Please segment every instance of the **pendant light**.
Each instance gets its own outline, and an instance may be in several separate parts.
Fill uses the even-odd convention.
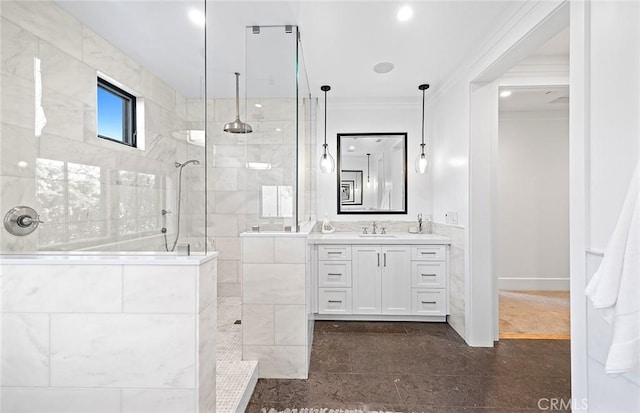
[[[231,122],[224,125],[224,132],[240,134],[252,133],[252,128],[249,124],[245,123],[240,120],[239,101],[239,79],[240,73],[235,72],[236,80],[236,118],[234,122]]]
[[[423,94],[422,105],[422,140],[420,146],[420,152],[415,162],[415,169],[417,173],[423,174],[428,171],[429,164],[427,156],[425,152],[425,138],[424,134],[425,122],[425,91],[429,88],[429,84],[423,84],[419,85],[419,90],[422,90]]]
[[[320,87],[324,93],[325,97],[324,120],[324,137],[323,152],[320,159],[319,164],[320,169],[322,173],[332,173],[335,168],[335,162],[328,150],[328,146],[326,138],[327,126],[327,91],[331,90],[331,86],[325,85]]]

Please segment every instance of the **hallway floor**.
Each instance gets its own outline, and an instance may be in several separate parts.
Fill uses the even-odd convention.
[[[570,297],[568,291],[512,291],[500,290],[499,295],[499,302],[500,338],[557,339],[570,339]]]
[[[283,410],[287,408],[331,408],[405,412],[436,412],[449,413],[466,412],[505,413],[537,411],[539,399],[570,398],[570,341],[560,340],[502,340],[493,348],[471,348],[445,323],[357,322],[316,321],[309,380],[260,379],[247,409],[247,413],[259,413],[261,408]]]

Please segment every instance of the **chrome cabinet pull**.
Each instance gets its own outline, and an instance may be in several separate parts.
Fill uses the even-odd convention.
[[[342,300],[328,300],[328,303],[342,303]]]
[[[342,276],[342,274],[340,273],[328,273],[328,276]]]
[[[379,268],[380,266],[380,253],[377,253],[377,264]]]
[[[435,252],[421,252],[422,255],[434,255],[437,253]]]
[[[386,253],[384,253],[384,267],[388,266],[387,265]]]
[[[435,274],[426,274],[422,273],[421,275],[427,277],[434,277],[437,275]]]
[[[436,304],[436,301],[421,301],[423,305],[424,304]]]
[[[342,254],[342,252],[341,252],[337,251],[339,252],[333,251],[329,251],[328,254]]]

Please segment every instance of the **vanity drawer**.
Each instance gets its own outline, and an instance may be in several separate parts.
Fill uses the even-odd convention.
[[[442,261],[412,261],[412,288],[446,288],[446,263]]]
[[[444,261],[446,256],[446,245],[420,245],[418,246],[412,246],[412,260],[423,260]]]
[[[318,282],[320,287],[351,287],[351,261],[318,261]]]
[[[412,315],[419,315],[446,316],[446,290],[442,289],[412,289]]]
[[[340,288],[320,288],[319,291],[318,309],[320,314],[352,314],[352,305],[351,301],[352,291],[350,288],[338,289]]]
[[[320,245],[318,248],[318,254],[319,260],[351,260],[351,245]]]

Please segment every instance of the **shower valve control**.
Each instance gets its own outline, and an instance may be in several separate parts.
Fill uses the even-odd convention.
[[[162,209],[161,213],[163,216],[172,214],[172,210]]]
[[[4,228],[11,234],[17,236],[23,236],[28,235],[35,231],[42,222],[38,214],[34,209],[26,206],[17,206],[8,211],[4,218]]]

